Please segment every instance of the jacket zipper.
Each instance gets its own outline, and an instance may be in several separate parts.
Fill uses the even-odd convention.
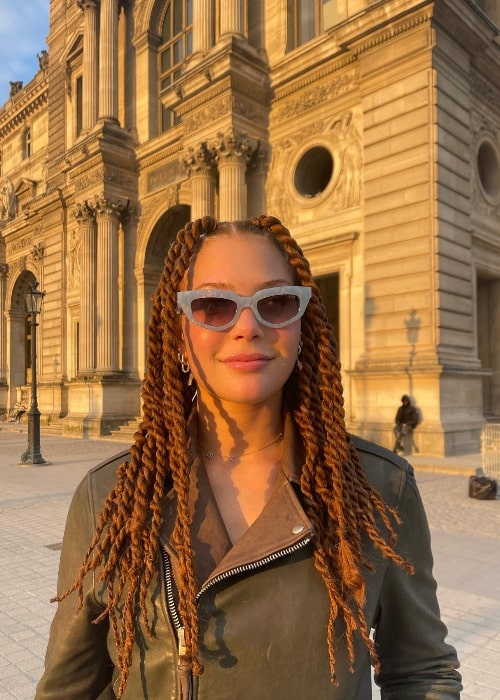
[[[178,668],[181,695],[180,700],[192,700],[192,679],[190,670],[186,668],[182,660],[186,655],[185,638],[185,630],[176,607],[173,593],[172,572],[169,556],[165,548],[161,547],[162,556],[164,567],[164,574],[166,585],[166,591],[167,605],[172,621],[177,633],[178,645],[178,655],[179,659]],[[277,551],[257,561],[235,567],[215,577],[199,591],[196,597],[197,603],[202,594],[209,590],[212,586],[233,576],[259,569],[279,559],[295,552],[303,548],[312,540],[309,535],[293,545]]]
[[[209,590],[212,586],[233,576],[261,568],[279,559],[295,552],[307,545],[311,541],[311,537],[309,536],[294,544],[280,550],[254,562],[235,567],[215,577],[206,585],[200,590],[196,597],[196,601],[198,602],[202,594]],[[176,608],[173,592],[172,576],[172,572],[169,555],[164,547],[161,548],[165,575],[167,605],[170,615],[178,636],[178,645],[179,655],[185,655],[184,629],[178,612]]]

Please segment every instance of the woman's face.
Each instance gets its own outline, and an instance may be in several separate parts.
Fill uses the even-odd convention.
[[[292,371],[297,358],[301,327],[300,319],[282,328],[272,328],[260,323],[250,308],[244,308],[235,324],[226,330],[220,331],[203,328],[189,321],[186,316],[182,315],[182,350],[188,360],[198,388],[199,399],[207,406],[213,405],[215,398],[223,404],[272,405],[280,404],[282,388]],[[250,296],[263,289],[294,284],[293,270],[271,241],[254,233],[222,234],[205,240],[187,276],[186,290],[211,289],[229,290],[243,296]]]

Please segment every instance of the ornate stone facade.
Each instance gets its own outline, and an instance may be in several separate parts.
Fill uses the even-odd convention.
[[[310,0],[315,15],[312,27],[301,14],[302,3],[253,0],[50,0],[49,50],[38,54],[40,70],[26,87],[12,81],[9,99],[0,112],[0,411],[6,411],[30,392],[24,293],[35,278],[46,293],[39,328],[39,403],[43,422],[55,423],[65,434],[101,435],[140,415],[140,381],[144,371],[149,300],[159,278],[169,241],[186,220],[210,214],[220,219],[244,218],[264,211],[281,217],[299,240],[320,283],[339,342],[345,389],[346,422],[352,431],[392,447],[392,424],[401,394],[410,393],[422,416],[414,441],[421,452],[440,455],[479,450],[479,433],[485,420],[500,419],[500,55],[498,2],[463,0],[433,2],[353,0],[339,5],[327,19],[320,0]]]

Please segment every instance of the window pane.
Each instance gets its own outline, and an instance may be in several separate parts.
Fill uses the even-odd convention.
[[[187,0],[186,17],[186,25],[190,26],[193,22],[193,15],[192,4],[193,6],[192,0]]]
[[[174,65],[175,65],[181,62],[184,56],[183,55],[183,39],[181,38],[175,42],[173,47],[174,49],[174,59],[173,61]]]
[[[163,43],[168,41],[172,38],[171,27],[171,5],[169,5],[167,9],[165,17],[163,26],[162,35]]]
[[[165,72],[171,68],[170,49],[167,49],[161,53],[161,73]]]
[[[193,45],[192,37],[192,33],[190,30],[186,35],[186,56],[190,56],[193,52],[193,48],[192,43]]]
[[[163,108],[162,113],[162,131],[165,131],[169,129],[173,126],[173,112],[167,108]]]
[[[183,0],[174,0],[174,15],[173,30],[173,34],[175,35],[181,32],[183,27],[182,16],[183,15],[182,10]]]
[[[314,37],[314,4],[313,0],[299,0],[297,4],[299,16],[298,19],[298,43],[299,45],[310,40]]]

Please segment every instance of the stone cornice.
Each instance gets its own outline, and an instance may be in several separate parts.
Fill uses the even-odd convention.
[[[4,137],[21,126],[31,117],[37,112],[41,111],[48,102],[48,77],[44,74],[41,80],[36,81],[33,85],[29,84],[18,93],[8,100],[4,107],[0,109],[0,139]]]
[[[418,8],[411,7],[406,9],[403,14],[396,17],[388,17],[383,8],[378,8],[377,15],[371,15],[368,21],[366,15],[357,20],[350,21],[346,26],[346,31],[336,33],[335,37],[341,46],[357,56],[378,46],[391,41],[397,37],[413,31],[420,26],[429,23],[433,17],[433,2],[426,1]]]
[[[179,125],[176,129],[179,136],[173,141],[170,140],[172,130],[168,132],[165,132],[144,143],[136,150],[136,154],[139,165],[139,169],[141,172],[150,167],[162,162],[167,162],[173,158],[178,157],[183,151],[184,146],[182,141],[183,125]],[[163,146],[159,143],[161,140],[169,141]]]

